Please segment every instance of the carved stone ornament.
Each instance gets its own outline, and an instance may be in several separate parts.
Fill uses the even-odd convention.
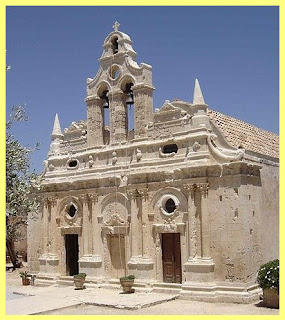
[[[142,157],[142,153],[140,149],[138,148],[137,147],[136,159],[137,157],[137,162],[139,162],[140,161]]]
[[[225,161],[237,161],[241,160],[244,156],[245,152],[245,150],[241,149],[233,150],[222,148],[218,148],[214,142],[217,138],[218,137],[214,134],[209,134],[207,138],[207,141],[209,148],[213,155]]]
[[[92,167],[94,163],[93,156],[91,155],[90,154],[88,159],[90,160],[88,160],[89,168],[93,168]]]
[[[197,152],[201,147],[200,143],[197,141],[193,144],[193,148],[192,146],[194,152]]]
[[[117,162],[117,160],[118,160],[116,151],[115,150],[112,154],[112,163],[114,166]]]
[[[117,214],[115,213],[116,214],[112,214],[105,222],[104,220],[104,225],[109,226],[123,226],[127,224],[126,221]]]

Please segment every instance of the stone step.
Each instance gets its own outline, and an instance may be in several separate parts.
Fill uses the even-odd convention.
[[[162,293],[177,294],[181,291],[182,287],[182,284],[172,283],[155,283],[154,285],[153,283],[153,287],[152,291],[158,293]]]

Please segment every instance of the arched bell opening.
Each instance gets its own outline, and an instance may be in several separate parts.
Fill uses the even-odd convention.
[[[116,36],[112,38],[111,41],[111,46],[113,54],[119,53],[118,52],[118,37]]]
[[[126,108],[126,129],[128,137],[129,140],[134,138],[134,99],[132,87],[134,86],[133,82],[128,82],[124,85],[123,90],[123,91],[126,95],[126,101],[125,99]]]
[[[104,84],[99,88],[98,93],[98,95],[102,101],[102,108],[103,128],[103,136],[104,144],[109,144],[110,130],[110,114],[109,107],[110,105],[108,96],[109,90],[109,89],[106,84]]]

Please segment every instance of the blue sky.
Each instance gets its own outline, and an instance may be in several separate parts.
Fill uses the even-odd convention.
[[[12,68],[7,74],[7,116],[13,106],[25,102],[29,118],[28,122],[14,125],[13,132],[22,144],[32,146],[40,141],[42,147],[32,155],[33,166],[37,172],[41,172],[43,160],[47,157],[55,113],[59,114],[62,130],[70,125],[72,121],[86,119],[86,106],[84,100],[86,96],[86,78],[95,76],[99,66],[98,60],[102,54],[104,38],[113,31],[112,26],[116,20],[120,22],[120,29],[131,37],[134,49],[138,54],[137,61],[147,63],[153,66],[154,100],[154,108],[160,108],[166,99],[171,100],[177,98],[192,102],[194,79],[198,78],[207,104],[213,109],[245,121],[269,131],[279,133],[279,16],[278,7],[103,7],[94,7],[7,7],[7,27],[6,32],[7,62]]]

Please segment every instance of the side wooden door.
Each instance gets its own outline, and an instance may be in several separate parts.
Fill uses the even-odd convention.
[[[163,281],[169,283],[181,283],[182,278],[181,265],[181,260],[180,237],[180,233],[166,233],[162,235],[162,249],[163,271]]]

